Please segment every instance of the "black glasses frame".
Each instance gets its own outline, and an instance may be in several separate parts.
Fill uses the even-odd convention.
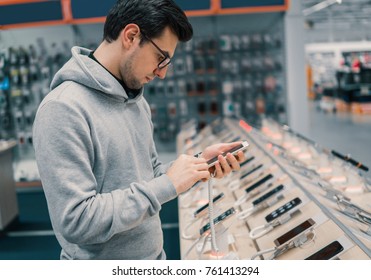
[[[157,66],[159,68],[157,69],[162,69],[169,65],[171,63],[171,59],[167,53],[166,53],[146,35],[141,30],[141,33],[145,39],[149,41],[164,57],[164,59],[159,62]]]

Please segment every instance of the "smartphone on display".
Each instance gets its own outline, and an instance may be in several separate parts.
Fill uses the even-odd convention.
[[[221,222],[236,213],[236,210],[232,207],[221,214],[213,220],[214,225],[215,225]],[[200,229],[200,235],[202,235],[206,232],[210,230],[210,223],[208,223]]]
[[[315,223],[313,219],[309,218],[309,219],[300,224],[294,228],[287,232],[281,236],[274,240],[274,244],[278,247],[282,247],[281,246],[286,244],[293,240],[294,238],[310,229],[312,229]]]
[[[282,185],[280,185],[278,186],[272,190],[266,193],[260,197],[256,199],[252,202],[253,206],[255,206],[259,204],[267,199],[271,197],[277,193],[283,190],[284,188],[284,186]]]
[[[223,157],[227,155],[227,153],[231,153],[232,155],[236,155],[239,151],[243,151],[246,150],[249,145],[250,144],[246,141],[241,142],[243,143],[237,145],[231,149],[223,153],[222,154]],[[218,161],[218,156],[215,157],[207,161],[207,163],[209,166],[209,168],[215,165]]]
[[[302,202],[300,198],[297,197],[283,205],[269,214],[265,217],[265,220],[269,223],[275,219],[279,217],[285,213],[293,209],[297,206],[302,203]]]
[[[239,165],[241,166],[239,167],[242,167],[248,163],[255,159],[255,156],[253,156],[247,159]]]
[[[241,180],[255,172],[255,171],[261,169],[259,168],[263,167],[263,164],[261,164],[257,166],[245,173],[240,177],[240,181]]]
[[[209,206],[209,203],[208,203],[204,205],[199,208],[194,212],[194,216],[195,218],[202,215]],[[219,201],[224,197],[224,193],[220,193],[220,194],[214,197],[213,199],[213,203],[217,203]]]
[[[260,186],[272,178],[273,178],[273,175],[272,174],[268,174],[257,182],[245,189],[245,192],[248,193],[252,192],[252,191]]]
[[[333,241],[333,242],[329,244],[310,256],[305,259],[306,260],[329,260],[333,258],[345,249],[344,248],[338,241]]]

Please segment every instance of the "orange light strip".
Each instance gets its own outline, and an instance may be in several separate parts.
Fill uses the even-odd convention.
[[[95,17],[93,18],[87,18],[77,19],[73,19],[71,22],[71,24],[85,24],[100,23],[104,23],[106,18],[107,17]]]
[[[210,9],[211,10],[199,10],[185,11],[185,13],[188,17],[197,16],[206,16],[215,15],[215,12],[214,11]]]
[[[65,21],[61,20],[57,20],[55,21],[44,21],[40,22],[24,23],[14,24],[0,25],[0,30],[4,30],[20,28],[27,28],[44,26],[59,25],[65,24]]]
[[[47,0],[3,0],[1,1],[0,2],[0,6],[10,5],[23,4],[31,3],[46,2],[51,2]]]
[[[229,14],[238,14],[257,13],[275,12],[286,11],[288,7],[284,6],[266,6],[268,7],[264,7],[244,8],[228,8],[222,9],[218,11],[218,14],[224,15]]]

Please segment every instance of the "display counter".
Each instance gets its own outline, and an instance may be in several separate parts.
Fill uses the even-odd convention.
[[[242,120],[219,119],[200,131],[190,122],[182,130],[177,139],[177,153],[196,154],[212,143],[247,140],[249,144],[245,162],[241,163],[241,169],[222,179],[213,179],[209,182],[199,183],[187,192],[179,196],[179,219],[181,254],[181,259],[261,259],[294,260],[315,259],[319,260],[332,259],[371,259],[371,228],[370,183],[365,174],[365,166],[338,157],[316,143],[297,134],[285,126],[280,125],[271,120],[264,120],[260,129],[254,128]]]
[[[12,148],[16,145],[16,141],[1,141],[0,144],[0,208],[0,231],[3,231],[18,215],[18,206],[15,188],[15,183],[13,175],[13,160],[12,162],[13,155]]]

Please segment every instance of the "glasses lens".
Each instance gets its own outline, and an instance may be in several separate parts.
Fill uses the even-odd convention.
[[[158,68],[162,69],[163,68],[167,66],[171,63],[171,59],[168,57],[167,56],[164,60],[159,63]]]

